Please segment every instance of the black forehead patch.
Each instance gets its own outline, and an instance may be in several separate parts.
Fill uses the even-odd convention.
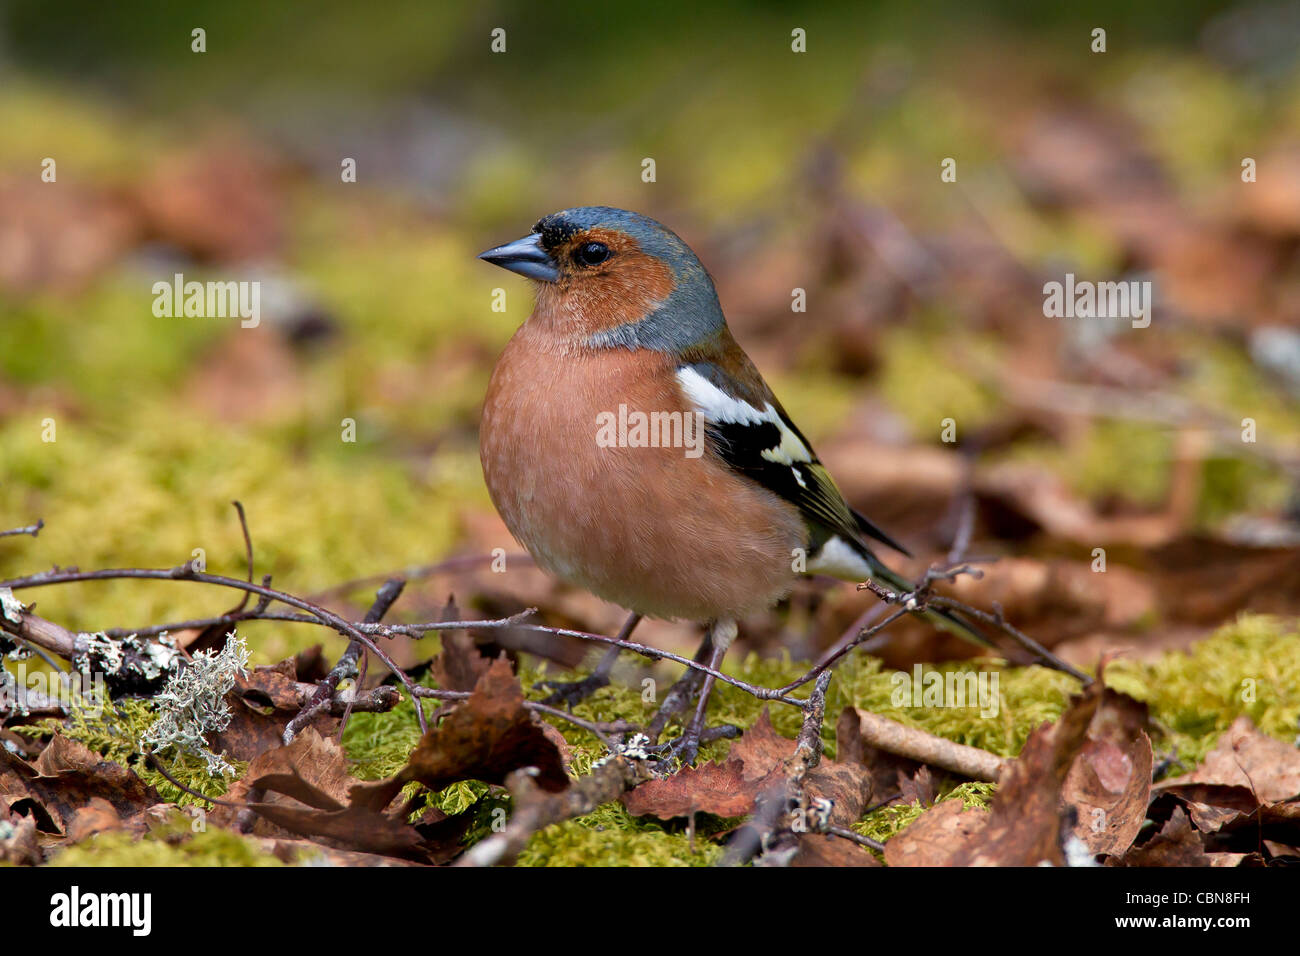
[[[553,213],[543,218],[536,223],[532,231],[541,235],[542,245],[549,250],[563,244],[585,229],[585,226],[560,213]]]

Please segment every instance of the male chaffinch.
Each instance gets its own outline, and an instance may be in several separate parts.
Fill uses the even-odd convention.
[[[850,505],[726,325],[711,278],[687,245],[668,228],[638,213],[607,207],[581,207],[546,215],[525,238],[485,251],[480,258],[536,281],[536,309],[507,344],[492,374],[481,418],[480,457],[490,496],[513,535],[549,573],[634,612],[624,633],[643,615],[708,623],[708,634],[697,658],[717,669],[743,615],[770,606],[788,593],[801,570],[859,581],[874,579],[905,594],[912,587],[872,554],[867,538],[906,551]],[[704,678],[695,714],[675,749],[685,762],[694,761],[713,677]],[[987,639],[957,615],[931,609],[922,613],[945,628],[984,645]],[[703,424],[703,440],[691,446],[692,424]],[[660,733],[669,715],[662,710],[652,730]],[[692,691],[699,672],[691,668],[684,680]],[[690,695],[669,694],[681,707]]]

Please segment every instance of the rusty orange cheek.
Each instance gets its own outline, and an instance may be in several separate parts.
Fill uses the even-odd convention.
[[[590,335],[641,320],[674,290],[675,282],[671,269],[660,260],[637,250],[619,252],[604,266],[587,274],[577,273],[560,281],[555,289],[557,296],[553,305],[563,312],[571,329]]]

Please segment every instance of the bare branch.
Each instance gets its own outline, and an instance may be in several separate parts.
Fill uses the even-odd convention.
[[[212,585],[249,591],[262,597],[266,603],[277,601],[308,613],[325,625],[352,639],[359,640],[375,654],[401,681],[411,695],[422,731],[427,731],[427,721],[420,701],[415,697],[414,686],[409,677],[369,636],[335,613],[290,594],[271,588],[265,583],[258,585],[221,575],[197,571],[187,564],[170,569],[113,569],[86,572],[58,569],[0,582],[0,587],[19,589],[71,582],[124,579],[169,580],[189,580]]]
[[[356,677],[358,672],[356,662],[362,651],[362,643],[354,638],[349,644],[337,663],[320,683],[316,691],[299,713],[286,726],[282,735],[283,744],[288,745],[299,731],[310,723],[313,717],[328,706],[340,682],[345,678]],[[380,589],[365,619],[366,623],[377,623],[400,596],[405,586],[405,581],[399,578],[388,580]]]
[[[651,776],[646,760],[617,753],[596,766],[592,772],[558,793],[546,793],[535,785],[528,768],[514,772],[507,777],[506,783],[514,800],[515,811],[503,831],[489,836],[473,846],[457,861],[456,866],[480,867],[512,864],[534,833],[548,826],[589,813],[601,805],[617,799],[623,793]]]
[[[22,535],[29,535],[36,538],[44,525],[43,519],[39,519],[36,523],[28,526],[6,530],[0,530],[0,537]]]
[[[872,713],[859,709],[858,714],[863,742],[881,750],[950,771],[976,780],[996,782],[1006,762],[1005,758],[981,749],[960,744]]]

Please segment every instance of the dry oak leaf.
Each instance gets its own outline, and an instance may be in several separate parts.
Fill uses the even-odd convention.
[[[941,802],[923,814],[907,828],[885,843],[885,861],[891,866],[944,866],[951,865],[955,850],[980,838],[989,821],[990,812],[976,808],[967,808],[960,799],[950,799]]]
[[[94,798],[103,798],[123,820],[161,802],[157,792],[129,768],[105,758],[82,744],[57,733],[34,763],[29,764],[0,746],[0,807],[19,813],[28,812],[35,818],[40,829],[61,834],[67,833],[82,808],[87,807]]]
[[[947,800],[925,812],[911,825],[886,843],[886,861],[892,865],[1031,866],[1045,863],[1065,865],[1063,842],[1074,816],[1063,805],[1063,791],[1068,777],[1104,697],[1100,678],[1075,697],[1055,724],[1045,723],[1031,733],[1019,756],[1001,771],[991,811],[965,810],[958,800]]]
[[[344,753],[334,740],[322,737],[309,727],[289,744],[256,756],[244,777],[231,789],[229,798],[243,800],[260,791],[265,796],[246,805],[279,830],[260,822],[252,830],[258,836],[283,836],[283,831],[374,854],[403,856],[430,863],[442,855],[442,849],[428,844],[422,834],[403,819],[363,807],[346,806],[349,790],[360,782],[347,773]],[[219,807],[212,819],[219,824],[229,818],[229,808]]]
[[[725,761],[682,770],[671,777],[649,780],[622,796],[623,803],[632,815],[651,814],[664,820],[704,812],[726,817],[744,816],[753,812],[756,797],[788,777],[786,762],[796,753],[796,741],[776,734],[765,707],[757,721],[730,750]],[[856,821],[864,809],[871,792],[871,776],[862,766],[823,759],[804,779],[804,788],[808,796],[834,800],[831,823],[846,826]]]
[[[1148,720],[1147,705],[1106,687],[1084,744],[1067,775],[1062,794],[1065,804],[1075,807],[1077,820],[1073,831],[1092,854],[1118,855],[1127,851],[1137,837],[1146,818],[1152,787],[1152,748],[1145,730]]]
[[[299,667],[307,658],[291,657],[270,666],[258,666],[246,675],[237,678],[235,688],[226,696],[232,717],[228,726],[212,737],[212,750],[217,753],[224,753],[234,759],[248,761],[282,746],[284,729],[306,703]],[[326,710],[315,715],[309,725],[325,737],[337,730],[339,721]]]
[[[1064,866],[1063,837],[1068,815],[1062,813],[1062,796],[1066,778],[1081,748],[1102,698],[1100,674],[1098,680],[1076,696],[1056,724],[1044,724],[1031,733],[1019,756],[1000,775],[987,826],[978,840],[961,847],[952,861],[953,865],[1038,865],[1044,862]]]
[[[1274,804],[1300,796],[1300,750],[1257,730],[1248,716],[1243,715],[1236,719],[1193,773],[1164,780],[1155,789],[1165,791],[1187,784],[1210,784],[1244,787],[1252,791],[1263,805]]]
[[[1126,866],[1175,866],[1179,867],[1208,866],[1212,864],[1211,855],[1205,852],[1203,836],[1193,828],[1187,814],[1177,806],[1158,834],[1141,846],[1133,848],[1121,857],[1114,860],[1115,865]]]
[[[1153,812],[1162,798],[1174,800],[1181,804],[1195,826],[1203,833],[1214,833],[1227,826],[1234,825],[1255,813],[1261,806],[1255,794],[1246,787],[1215,784],[1199,784],[1189,783],[1169,785],[1169,781],[1165,781],[1153,788],[1153,802],[1148,814]]]
[[[569,785],[561,754],[542,726],[524,706],[524,693],[505,656],[495,660],[479,680],[470,696],[421,737],[402,771],[387,780],[355,785],[351,792],[353,805],[382,810],[407,782],[418,781],[434,792],[461,780],[475,779],[494,784],[503,784],[508,773],[526,767],[535,768],[534,782],[545,791],[558,792]]]

